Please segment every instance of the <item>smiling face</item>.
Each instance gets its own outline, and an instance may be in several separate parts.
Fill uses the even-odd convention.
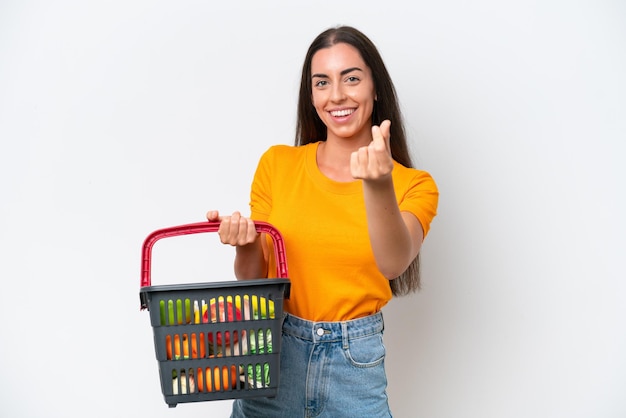
[[[371,119],[375,98],[375,88],[370,69],[365,63],[357,49],[345,43],[339,43],[327,48],[323,48],[316,52],[311,62],[312,100],[318,115],[327,128],[327,139],[356,139],[359,144],[368,144],[371,140]]]

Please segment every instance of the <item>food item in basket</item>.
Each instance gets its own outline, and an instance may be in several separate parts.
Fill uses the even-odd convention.
[[[192,358],[196,359],[197,358],[204,358],[206,355],[204,337],[204,333],[195,334],[191,334],[191,342]]]
[[[160,314],[160,325],[162,326],[166,325],[166,315],[165,302],[164,300],[160,300],[159,302]]]
[[[172,340],[171,335],[166,335],[166,352],[167,360],[171,360],[172,358]]]
[[[216,354],[219,356],[233,356],[246,355],[248,352],[248,345],[246,337],[246,330],[241,330],[241,335],[238,339],[238,331],[233,331],[233,342],[232,349],[230,345],[225,345],[223,350],[221,345],[215,346],[209,343],[209,354]],[[211,351],[216,351],[215,353]]]
[[[195,300],[194,303],[193,311],[194,315],[194,322],[195,324],[199,324],[200,322],[200,312],[199,304],[197,300]],[[205,302],[203,300],[202,303],[204,307]]]
[[[253,388],[258,388],[269,387],[270,383],[270,367],[268,363],[264,363],[263,365],[259,364],[253,365],[249,364],[247,368],[248,381],[249,385]]]
[[[222,390],[222,384],[224,384],[224,390],[230,390],[236,388],[239,376],[235,365],[231,365],[229,369],[226,365],[221,367],[221,377],[220,374],[220,366],[212,367],[207,367],[204,372],[202,368],[198,368],[198,390],[202,392],[205,391],[205,382],[206,384],[206,392],[218,391]]]
[[[167,310],[166,307],[166,300],[159,300],[160,314],[160,319],[161,325],[169,325],[174,324],[174,302],[171,300],[167,301]]]
[[[260,329],[255,334],[254,330],[251,330],[250,346],[249,349],[250,354],[262,354],[266,353],[268,354],[272,353],[272,339],[271,330],[269,329],[265,332]]]
[[[165,300],[159,300],[160,318],[161,325],[171,325],[187,323],[191,323],[191,303],[190,299],[183,300],[179,299],[175,301],[173,300],[167,300],[167,310]],[[185,307],[183,312],[183,302]]]
[[[212,323],[223,322],[241,321],[242,317],[240,308],[234,305],[233,305],[231,296],[225,303],[223,296],[217,300],[217,304],[215,298],[210,300],[210,306],[211,316],[210,320]],[[203,307],[203,321],[208,323],[208,310],[206,304]]]
[[[191,323],[191,302],[188,298],[184,300],[184,312],[183,309],[183,301],[179,299],[176,301],[177,305],[177,310],[178,324],[182,324],[183,322],[187,324]]]
[[[249,350],[250,354],[272,354],[272,339],[271,330],[269,329],[265,332],[261,329],[256,332],[251,331],[250,345]],[[248,365],[247,370],[247,375],[250,385],[257,388],[269,386],[270,382],[269,364],[265,363],[263,366],[260,364],[252,365]]]
[[[187,333],[182,335],[182,341],[183,355],[181,358],[181,337],[177,333],[174,337],[174,357],[172,357],[172,339],[170,335],[166,335],[166,345],[167,359],[172,361],[172,358],[176,360],[185,359],[189,359],[189,345]]]
[[[192,393],[196,392],[196,388],[193,370],[190,369],[188,379],[186,376],[185,370],[181,370],[180,379],[180,394],[185,394]],[[172,380],[173,384],[173,394],[178,396],[179,392],[179,380],[176,369],[174,370],[172,375],[174,376]]]
[[[241,312],[230,300],[225,302],[223,298],[218,298],[220,299],[216,302],[215,298],[210,300],[210,313],[211,315],[210,322],[214,323],[221,322],[241,321],[242,317]],[[229,347],[231,344],[230,331],[225,331],[223,340],[221,332],[217,332],[215,338],[217,345],[221,347],[223,342]],[[208,313],[209,309],[204,304],[203,309],[203,322],[209,322]],[[214,344],[213,332],[208,335],[209,344]],[[238,337],[236,331],[233,334],[233,343],[238,342]]]
[[[239,309],[244,311],[245,319],[248,320],[252,319],[256,320],[261,319],[268,319],[268,309],[269,311],[269,318],[273,320],[275,316],[274,303],[272,300],[268,300],[264,297],[260,297],[256,295],[249,296],[244,294],[242,302],[240,298],[236,298],[236,307]],[[251,311],[251,316],[247,313]]]
[[[187,333],[182,335],[182,343],[181,338],[178,334],[174,334],[174,356],[172,356],[172,339],[171,335],[166,335],[166,350],[167,360],[173,360],[188,359],[190,358],[189,354],[191,350],[191,358],[204,358],[206,353],[203,333],[196,334],[194,332],[189,340]],[[183,356],[180,355],[181,349],[181,342],[182,344]]]

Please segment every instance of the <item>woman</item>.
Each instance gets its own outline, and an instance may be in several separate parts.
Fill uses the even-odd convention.
[[[253,221],[268,221],[283,234],[292,285],[290,299],[284,301],[285,316],[281,352],[281,375],[277,398],[238,399],[234,402],[232,417],[391,417],[385,387],[382,307],[395,295],[406,294],[419,288],[419,252],[437,208],[438,192],[432,177],[426,172],[412,168],[395,90],[381,57],[373,43],[362,33],[354,28],[342,26],[324,31],[313,41],[306,55],[302,71],[295,146],[273,146],[261,157],[251,188],[250,219],[237,212],[222,218],[216,210],[207,212],[208,220],[221,220],[219,235],[223,243],[236,246],[235,273],[238,279],[266,277],[276,269],[268,237],[258,238]]]

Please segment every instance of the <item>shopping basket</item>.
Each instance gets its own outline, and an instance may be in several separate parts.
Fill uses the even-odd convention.
[[[283,309],[283,298],[289,298],[290,286],[283,239],[278,230],[266,222],[255,222],[257,232],[266,233],[272,237],[278,277],[175,285],[151,286],[151,260],[152,246],[161,238],[218,231],[220,222],[201,222],[160,229],[150,234],[143,243],[140,293],[141,309],[149,309],[163,397],[170,408],[180,403],[258,397],[275,397],[278,390]]]

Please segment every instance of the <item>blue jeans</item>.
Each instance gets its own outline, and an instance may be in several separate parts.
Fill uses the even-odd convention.
[[[312,322],[287,314],[283,324],[279,389],[276,398],[256,398],[234,400],[231,418],[308,418],[312,417],[329,418],[391,418],[386,391],[387,381],[384,367],[385,349],[382,338],[384,326],[382,312],[370,316],[349,321],[333,322]]]

